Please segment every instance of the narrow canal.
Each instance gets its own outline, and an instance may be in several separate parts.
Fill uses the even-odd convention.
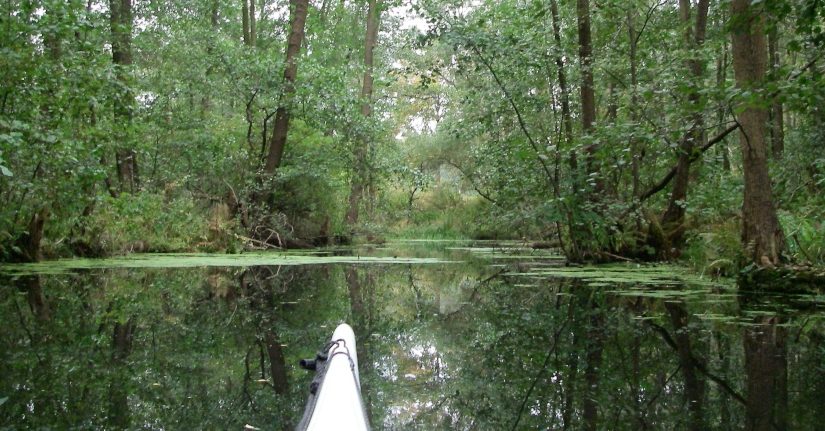
[[[300,417],[312,375],[296,366],[299,359],[313,357],[338,322],[348,321],[357,331],[364,395],[374,429],[433,430],[580,429],[592,424],[601,429],[735,429],[767,423],[776,429],[816,429],[825,411],[825,298],[821,294],[793,295],[739,294],[733,283],[692,275],[680,267],[623,265],[569,268],[554,254],[506,244],[415,241],[296,254],[188,255],[141,256],[99,261],[66,261],[2,268],[0,278],[0,429],[254,429],[291,429]]]

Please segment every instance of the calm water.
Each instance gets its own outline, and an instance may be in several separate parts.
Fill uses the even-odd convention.
[[[290,429],[300,417],[311,375],[297,367],[298,359],[312,357],[340,321],[350,322],[358,336],[364,394],[374,429],[438,429],[481,430],[586,428],[611,429],[818,429],[825,411],[825,299],[820,295],[738,295],[734,286],[682,274],[678,268],[621,266],[563,269],[556,257],[535,251],[478,244],[408,242],[381,247],[334,251],[334,263],[325,263],[324,254],[278,266],[261,257],[229,263],[223,258],[186,264],[174,265],[175,256],[153,264],[80,265],[74,269],[50,266],[0,275],[0,428],[15,429],[242,429],[247,425],[261,429]]]

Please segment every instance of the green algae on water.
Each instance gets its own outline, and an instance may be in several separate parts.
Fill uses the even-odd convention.
[[[707,280],[688,272],[685,268],[669,265],[610,264],[578,267],[554,267],[543,266],[531,268],[523,272],[508,273],[507,276],[518,276],[532,278],[540,277],[545,278],[579,279],[594,287],[604,287],[613,284],[625,284],[657,286],[690,284],[695,285],[716,285]]]
[[[211,267],[239,267],[330,264],[427,264],[450,263],[449,261],[433,258],[381,257],[367,256],[337,256],[319,255],[315,253],[303,254],[276,252],[258,252],[238,254],[174,253],[164,254],[135,254],[127,256],[101,259],[64,259],[35,263],[7,264],[0,267],[0,273],[11,275],[34,275],[59,274],[78,270],[93,269],[143,268],[149,269]]]

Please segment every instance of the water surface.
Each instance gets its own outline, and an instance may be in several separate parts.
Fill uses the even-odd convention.
[[[383,246],[321,250],[310,253],[264,253],[235,256],[183,255],[143,256],[105,261],[74,261],[2,268],[0,278],[0,428],[161,429],[291,429],[300,417],[311,375],[297,367],[298,359],[312,357],[339,322],[350,322],[358,336],[364,395],[374,429],[436,429],[483,430],[583,428],[589,424],[601,429],[816,429],[825,410],[825,321],[822,295],[740,295],[730,282],[713,282],[676,267],[623,265],[566,269],[552,252],[525,249],[516,244],[445,242],[400,242]]]

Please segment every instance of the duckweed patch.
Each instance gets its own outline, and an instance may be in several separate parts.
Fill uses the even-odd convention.
[[[698,286],[714,286],[718,284],[693,274],[680,267],[669,265],[662,265],[613,264],[607,265],[572,267],[559,267],[543,266],[532,268],[523,272],[508,273],[507,276],[539,277],[569,279],[579,279],[594,287],[616,284],[648,285],[653,286],[669,286],[687,284]]]
[[[0,269],[0,273],[11,275],[37,275],[58,274],[80,270],[99,269],[142,268],[149,269],[211,267],[236,267],[337,264],[429,264],[450,263],[450,261],[434,258],[385,257],[365,256],[332,256],[312,252],[303,254],[275,252],[261,252],[257,253],[231,254],[178,253],[164,254],[135,254],[123,257],[100,259],[65,259],[43,262],[5,265]]]

